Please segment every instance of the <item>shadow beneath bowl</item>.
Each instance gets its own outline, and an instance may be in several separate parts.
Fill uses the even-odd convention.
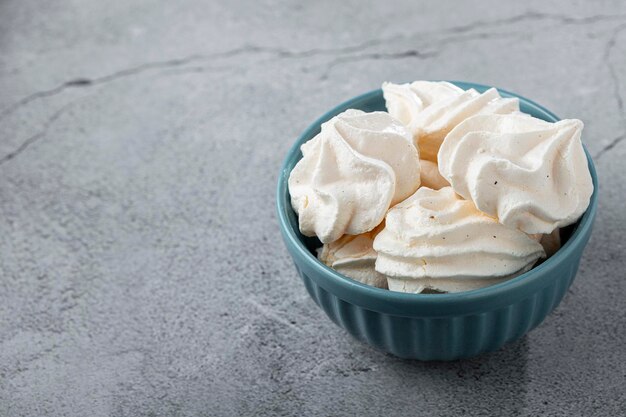
[[[465,415],[469,413],[473,415],[494,415],[512,416],[521,414],[526,396],[528,383],[527,366],[529,347],[528,338],[525,336],[495,352],[483,354],[473,358],[448,362],[425,362],[414,360],[400,359],[390,354],[385,354],[389,366],[395,374],[399,374],[402,386],[407,387],[407,396],[412,390],[416,411],[422,404],[428,409],[438,403],[451,415]],[[420,392],[416,399],[415,390]]]

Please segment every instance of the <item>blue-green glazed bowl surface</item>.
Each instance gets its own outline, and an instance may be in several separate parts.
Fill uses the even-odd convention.
[[[459,293],[443,294],[407,294],[371,287],[344,276],[317,260],[314,249],[322,245],[317,239],[304,237],[299,231],[297,216],[291,206],[287,183],[291,171],[301,157],[300,146],[319,133],[321,124],[349,108],[356,108],[367,112],[386,110],[382,90],[375,90],[347,101],[329,111],[307,128],[289,151],[280,172],[277,190],[277,211],[282,237],[308,292],[318,306],[322,308],[331,320],[361,341],[400,357],[424,360],[451,360],[473,356],[483,352],[497,350],[505,344],[519,338],[541,323],[559,303],[575,277],[583,250],[589,239],[597,209],[598,183],[594,165],[586,149],[589,169],[593,180],[594,190],[588,209],[578,222],[562,231],[563,246],[555,255],[526,273],[505,282],[481,289]],[[535,117],[552,122],[560,120],[557,116],[543,107],[518,95],[498,89],[502,97],[519,97],[521,110]],[[489,86],[463,82],[452,82],[463,89],[473,88],[480,92],[487,90]]]

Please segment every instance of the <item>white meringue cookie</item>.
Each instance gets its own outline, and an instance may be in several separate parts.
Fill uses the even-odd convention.
[[[318,258],[324,263],[342,274],[365,284],[381,288],[387,288],[387,278],[374,269],[377,253],[373,249],[373,241],[377,233],[384,227],[382,224],[370,232],[354,236],[350,235],[345,235],[333,242],[325,244],[322,248],[318,249]]]
[[[323,244],[335,241],[345,234],[356,235],[370,231],[382,221],[388,208],[412,194],[420,186],[419,154],[406,127],[384,112],[367,113],[357,110],[347,110],[323,124],[320,133],[301,147],[303,157],[292,170],[288,182],[292,205],[299,217],[299,228],[305,236],[317,236]]]
[[[503,224],[530,234],[549,234],[556,228],[567,226],[577,221],[587,208],[593,191],[593,186],[580,136],[584,124],[578,120],[563,120],[556,123],[550,123],[533,117],[512,114],[508,115],[478,115],[464,121],[448,134],[439,152],[439,170],[458,194],[471,201],[483,212],[497,219]]]
[[[478,279],[448,279],[444,278],[438,279],[408,279],[387,277],[388,284],[388,289],[393,291],[418,294],[430,290],[434,290],[435,292],[450,293],[469,291],[497,284],[512,278],[530,269],[530,265],[529,267],[510,276],[494,278]]]
[[[434,103],[443,101],[458,96],[465,91],[453,84],[446,82],[415,81],[409,84],[394,84],[386,81],[382,85],[383,94],[388,112],[395,118],[407,126],[412,131],[418,128],[417,123],[417,115],[423,110]]]
[[[441,175],[438,169],[438,165],[431,161],[424,160],[420,160],[420,168],[421,186],[426,187],[437,190],[450,185],[446,179]]]
[[[373,247],[379,254],[374,269],[388,277],[389,289],[399,291],[418,292],[425,288],[431,288],[443,291],[455,291],[477,288],[499,282],[520,274],[530,269],[540,257],[545,257],[545,252],[538,242],[519,230],[509,228],[477,210],[472,201],[462,200],[449,186],[436,191],[423,186],[411,197],[390,209],[387,215],[385,228],[376,236]]]
[[[447,133],[464,120],[477,114],[502,114],[519,112],[519,102],[517,98],[502,98],[496,89],[492,88],[481,94],[472,89],[465,91],[447,82],[416,81],[410,84],[399,85],[390,83],[383,83],[383,93],[389,113],[408,126],[419,148],[422,159],[436,161],[438,150]]]

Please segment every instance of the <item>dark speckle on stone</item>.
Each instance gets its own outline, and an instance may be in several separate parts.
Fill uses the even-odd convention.
[[[87,86],[92,84],[92,80],[86,79],[75,79],[64,83],[68,86]]]

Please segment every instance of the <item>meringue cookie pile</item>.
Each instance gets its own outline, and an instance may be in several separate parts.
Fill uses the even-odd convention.
[[[502,98],[494,87],[481,94],[474,89],[464,90],[448,82],[439,82],[417,81],[410,84],[398,85],[390,83],[383,83],[382,89],[389,113],[407,126],[413,135],[416,144],[419,148],[422,159],[436,162],[437,154],[439,148],[446,135],[458,124],[469,117],[479,114],[504,114],[519,113],[519,101],[515,98]]]
[[[300,232],[306,236],[316,236],[324,244],[318,251],[318,258],[328,266],[353,279],[380,288],[409,293],[468,291],[501,282],[528,271],[541,259],[551,255],[560,248],[559,228],[575,223],[586,210],[593,192],[593,186],[581,140],[582,121],[566,120],[550,123],[520,112],[518,99],[504,98],[493,88],[481,94],[472,89],[465,91],[448,82],[417,81],[409,84],[384,83],[382,88],[388,112],[366,112],[350,109],[322,124],[320,133],[301,147],[303,157],[292,170],[288,182],[293,210],[298,214]]]

